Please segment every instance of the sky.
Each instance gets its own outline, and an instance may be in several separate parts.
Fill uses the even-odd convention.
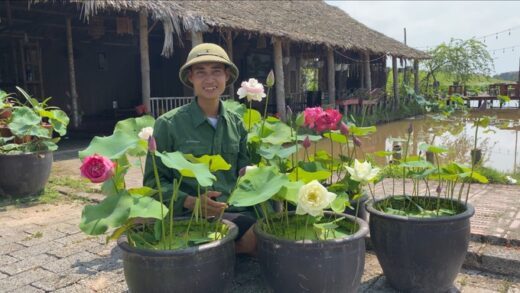
[[[403,27],[407,32],[407,45],[422,50],[434,47],[444,42],[448,43],[451,38],[468,39],[476,36],[480,41],[484,41],[481,37],[487,35],[485,43],[494,61],[495,73],[499,73],[519,70],[520,48],[520,1],[325,1],[329,4],[336,6],[347,12],[353,18],[371,28],[399,41],[403,42],[404,38]]]

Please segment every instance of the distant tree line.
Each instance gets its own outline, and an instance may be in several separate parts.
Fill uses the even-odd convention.
[[[504,80],[512,81],[516,81],[518,80],[518,76],[519,72],[517,71],[513,71],[509,72],[506,72],[496,75],[493,76],[493,78]]]

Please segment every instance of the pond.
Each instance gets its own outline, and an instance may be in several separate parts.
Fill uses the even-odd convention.
[[[422,143],[427,143],[447,147],[449,152],[444,159],[453,160],[469,165],[470,159],[470,151],[473,147],[475,135],[474,118],[485,116],[495,116],[490,126],[484,129],[479,126],[477,146],[483,151],[483,165],[504,172],[512,173],[519,168],[520,158],[518,158],[518,133],[520,129],[520,110],[512,108],[504,109],[471,110],[469,118],[456,116],[447,121],[438,121],[428,115],[389,123],[377,126],[377,132],[363,139],[363,150],[367,153],[383,150],[391,151],[394,144],[402,145],[403,152],[406,142],[407,130],[411,122],[414,129],[410,139],[409,154],[419,154],[418,146]],[[384,158],[375,158],[378,163],[384,164]]]
[[[366,155],[379,151],[392,151],[394,145],[399,144],[404,152],[409,124],[412,123],[414,130],[410,139],[409,154],[419,154],[419,145],[427,143],[448,148],[449,152],[442,157],[440,161],[452,160],[470,166],[470,151],[473,147],[475,135],[475,128],[472,123],[477,117],[490,116],[495,117],[490,126],[484,129],[479,126],[477,147],[483,150],[483,165],[507,173],[512,173],[520,170],[519,136],[520,128],[520,108],[509,108],[480,110],[472,109],[469,117],[455,116],[445,121],[437,120],[428,115],[377,125],[377,131],[361,139],[362,143],[361,152],[357,152],[358,159],[364,159]],[[335,157],[342,153],[346,154],[346,148],[334,143],[333,152]],[[322,140],[316,147],[330,152],[331,148],[329,140]],[[376,162],[380,165],[386,165],[390,157],[384,158],[375,156]],[[314,146],[310,146],[310,155],[314,150]],[[303,152],[299,152],[299,158],[303,159]],[[500,128],[507,124],[507,128]]]

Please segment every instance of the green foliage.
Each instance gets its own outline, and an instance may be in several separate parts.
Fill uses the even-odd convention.
[[[260,167],[247,172],[244,176],[240,178],[237,184],[237,187],[231,195],[228,201],[232,205],[241,207],[244,206],[253,206],[264,202],[270,199],[279,192],[281,188],[289,183],[287,176],[279,173],[276,167],[272,166],[270,167]]]
[[[485,44],[475,39],[462,40],[458,39],[451,39],[448,44],[443,43],[428,52],[432,58],[425,61],[425,65],[428,70],[428,75],[434,78],[437,72],[442,72],[453,78],[456,81],[464,84],[470,80],[472,76],[477,74],[488,75],[493,68],[493,60],[487,50]]]
[[[31,96],[21,88],[16,87],[26,102],[24,103],[10,95],[4,92],[0,92],[0,113],[4,114],[0,121],[0,126],[11,133],[11,136],[0,139],[0,153],[26,153],[42,151],[52,151],[56,150],[59,137],[65,135],[69,119],[66,113],[56,107],[47,106],[47,102],[52,98],[48,98],[40,102]],[[58,136],[53,138],[54,131]]]

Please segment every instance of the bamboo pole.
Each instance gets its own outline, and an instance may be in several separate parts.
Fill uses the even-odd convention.
[[[372,88],[371,75],[370,59],[370,55],[368,51],[365,51],[364,54],[364,72],[365,84],[365,88],[370,92]]]
[[[139,14],[139,19],[140,57],[141,84],[142,94],[142,104],[145,106],[146,112],[150,112],[150,98],[151,94],[150,83],[150,71],[149,56],[148,33],[148,12],[145,10],[141,10]]]
[[[233,32],[230,30],[226,32],[226,41],[227,53],[232,63],[233,61]],[[231,98],[235,97],[235,91],[234,84],[230,84],[228,88],[229,88],[229,94]]]
[[[74,128],[78,128],[80,124],[79,110],[78,103],[78,97],[76,85],[75,67],[74,62],[73,45],[72,34],[71,21],[71,17],[66,17],[66,28],[67,46],[69,74],[69,79],[70,93],[72,108],[72,119]]]
[[[419,63],[418,59],[414,59],[413,67],[414,69],[414,90],[416,94],[419,94]]]
[[[276,100],[277,112],[284,122],[286,120],[285,99],[285,94],[284,75],[283,68],[282,47],[282,43],[281,39],[277,37],[273,37],[274,58],[275,72],[275,84]]]
[[[334,108],[335,106],[336,91],[335,86],[335,76],[334,55],[333,48],[329,47],[327,49],[327,64],[328,80],[328,84],[329,100],[328,102],[330,107]]]
[[[392,64],[393,84],[393,93],[394,97],[393,104],[393,108],[395,111],[398,107],[399,102],[398,91],[398,75],[397,62],[397,58],[394,56],[392,56]]]

